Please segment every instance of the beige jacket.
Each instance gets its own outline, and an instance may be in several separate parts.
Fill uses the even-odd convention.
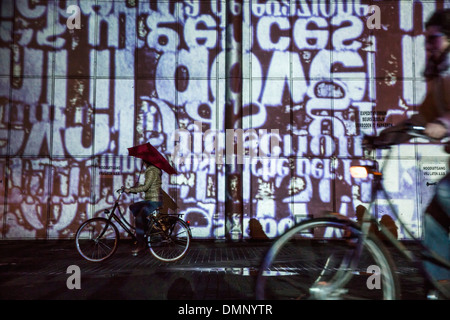
[[[130,188],[130,192],[133,193],[145,192],[144,200],[157,202],[162,201],[161,190],[161,170],[153,165],[148,165],[145,171],[145,180],[144,184],[137,187]]]

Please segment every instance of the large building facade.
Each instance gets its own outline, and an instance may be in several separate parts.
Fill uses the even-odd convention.
[[[118,187],[135,185],[142,177],[140,160],[130,157],[127,148],[149,142],[174,165],[177,175],[163,174],[163,189],[191,224],[194,238],[207,239],[245,239],[251,237],[257,224],[269,238],[278,236],[298,221],[333,210],[354,220],[357,206],[368,204],[372,185],[370,179],[356,180],[349,175],[350,164],[364,163],[361,141],[365,134],[374,135],[415,113],[426,93],[426,83],[422,74],[425,64],[424,23],[435,10],[450,6],[445,0],[328,0],[234,0],[151,1],[147,0],[1,0],[0,9],[0,239],[71,239],[81,222],[112,207]],[[386,186],[405,224],[417,236],[422,236],[422,214],[434,191],[435,182],[448,171],[446,155],[439,146],[421,142],[396,147],[386,177]],[[374,211],[376,219],[392,214],[381,197]],[[129,219],[128,204],[141,199],[141,194],[122,197],[122,208]],[[394,216],[400,237],[408,237]],[[377,151],[371,156],[383,161],[385,152]]]

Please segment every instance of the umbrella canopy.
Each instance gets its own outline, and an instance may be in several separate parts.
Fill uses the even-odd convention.
[[[144,160],[163,170],[169,174],[176,174],[176,171],[169,163],[159,152],[158,150],[149,143],[144,144],[128,148],[129,154],[130,155]]]

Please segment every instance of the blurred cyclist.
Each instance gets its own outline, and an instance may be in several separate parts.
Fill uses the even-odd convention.
[[[425,126],[425,134],[434,139],[440,139],[446,136],[450,136],[450,19],[450,9],[445,9],[434,13],[425,25],[426,46],[427,60],[424,74],[427,80],[427,91],[425,99],[419,108],[419,112],[409,119],[384,131],[372,141],[376,144],[396,144],[408,141],[412,137],[406,134],[398,134],[398,129],[407,124]],[[445,259],[450,260],[450,241],[449,237],[450,219],[450,174],[448,174],[437,184],[436,193],[424,215],[424,244]],[[450,270],[425,262],[425,269],[435,279],[443,283],[448,283],[450,278]],[[450,152],[448,145],[445,151]]]

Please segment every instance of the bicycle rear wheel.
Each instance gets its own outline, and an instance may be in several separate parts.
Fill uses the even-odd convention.
[[[357,225],[349,221],[331,218],[320,218],[303,222],[289,230],[272,245],[264,259],[258,275],[256,287],[256,298],[263,299],[397,299],[399,295],[399,285],[392,259],[382,244],[370,235],[365,241],[363,246],[358,245],[361,232]]]
[[[117,249],[119,237],[119,233],[115,225],[106,219],[104,218],[97,217],[88,220],[81,224],[75,236],[77,250],[81,255],[84,258],[89,261],[96,262],[104,261],[113,255]]]
[[[166,215],[168,216],[162,216],[158,218],[157,222],[151,225],[147,238],[147,240],[150,251],[155,258],[165,262],[173,262],[182,258],[187,252],[190,245],[190,233],[186,223],[177,217]]]

